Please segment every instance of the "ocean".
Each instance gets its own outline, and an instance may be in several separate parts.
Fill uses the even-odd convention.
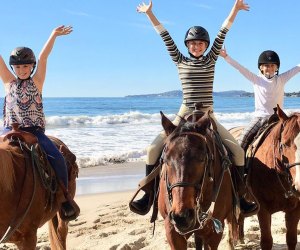
[[[138,183],[144,176],[144,168],[132,170],[121,168],[112,163],[130,162],[135,164],[145,160],[146,148],[162,129],[159,110],[172,120],[178,111],[182,101],[182,97],[121,97],[119,98],[44,98],[44,109],[46,117],[46,134],[58,137],[65,143],[76,156],[79,167],[84,168],[100,166],[99,173],[88,176],[81,176],[77,181],[77,187],[76,194],[79,195],[95,193],[112,192],[136,189]],[[226,97],[214,96],[214,111],[216,118],[227,128],[248,124],[253,114],[255,100],[251,97]],[[300,110],[300,98],[285,98],[285,111],[289,113]],[[3,106],[3,97],[0,103]],[[2,118],[0,124],[3,124]]]
[[[44,108],[46,116],[46,134],[58,137],[74,152],[77,157],[79,167],[82,168],[121,162],[144,161],[146,153],[146,148],[162,129],[159,111],[161,111],[171,119],[174,119],[182,100],[180,97],[121,97],[119,98],[44,98]],[[227,128],[231,128],[235,126],[246,125],[251,119],[253,115],[254,105],[254,99],[251,97],[224,97],[214,96],[214,110],[216,118]],[[285,98],[284,110],[288,113],[296,111],[300,111],[300,98]],[[0,99],[2,103],[4,99]]]

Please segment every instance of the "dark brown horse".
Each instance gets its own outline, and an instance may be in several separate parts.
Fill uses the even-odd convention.
[[[258,217],[261,235],[260,243],[262,250],[268,250],[273,248],[273,239],[271,233],[271,215],[282,210],[285,214],[286,236],[287,249],[292,250],[296,249],[297,239],[297,228],[300,217],[300,210],[299,193],[296,191],[295,186],[300,190],[299,182],[300,172],[300,113],[294,113],[289,117],[277,106],[277,113],[280,121],[275,125],[264,139],[258,148],[254,152],[253,158],[249,165],[250,169],[247,179],[247,184],[251,189],[259,203],[260,209],[257,215]]]
[[[55,181],[51,182],[52,190],[45,189],[46,180],[50,178],[49,173],[44,175],[44,179],[40,176],[39,171],[32,163],[33,158],[27,153],[24,154],[24,150],[34,152],[33,147],[29,148],[26,144],[19,142],[22,147],[22,150],[15,140],[6,140],[0,143],[0,195],[1,199],[0,206],[0,236],[1,242],[8,242],[16,244],[19,249],[28,250],[32,250],[36,249],[37,237],[37,229],[49,220],[49,234],[51,245],[51,249],[66,249],[66,239],[68,231],[68,223],[61,220],[58,212],[59,206],[64,198],[62,190],[58,187],[54,195],[55,187]],[[51,138],[57,146],[61,148],[69,169],[69,187],[70,195],[74,198],[76,186],[75,180],[78,173],[78,168],[75,161],[75,157],[62,142],[55,138]]]
[[[160,213],[164,219],[166,234],[168,242],[172,249],[182,250],[187,249],[187,240],[193,233],[195,237],[196,249],[202,249],[202,245],[207,249],[217,249],[222,238],[224,223],[225,218],[228,223],[230,236],[228,240],[228,248],[233,250],[233,238],[237,233],[237,227],[233,209],[233,196],[231,179],[227,164],[222,164],[217,146],[213,139],[212,132],[209,128],[210,124],[210,119],[207,114],[201,118],[196,122],[183,121],[178,127],[174,126],[169,119],[162,114],[162,125],[167,135],[165,146],[162,156],[163,163],[159,189],[158,205]]]

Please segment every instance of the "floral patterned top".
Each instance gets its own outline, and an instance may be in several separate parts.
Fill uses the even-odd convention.
[[[4,117],[4,127],[11,127],[13,123],[18,123],[22,127],[29,127],[38,126],[45,129],[45,117],[43,109],[42,95],[31,78],[24,80],[17,79],[8,84],[5,89],[6,93],[4,104],[4,111],[3,109]]]

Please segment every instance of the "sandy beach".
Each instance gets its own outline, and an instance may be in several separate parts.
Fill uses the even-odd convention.
[[[119,186],[112,185],[111,181],[122,172],[126,176],[132,176],[137,179],[138,175],[144,175],[143,163],[125,163],[108,166],[103,166],[92,168],[80,169],[80,173],[78,181],[78,194],[76,196],[76,200],[81,209],[81,215],[74,221],[70,222],[67,243],[67,249],[78,250],[133,250],[144,249],[146,250],[169,249],[165,237],[163,221],[161,217],[156,221],[154,236],[153,233],[153,226],[150,222],[151,213],[145,216],[140,216],[131,212],[128,207],[128,202],[132,195],[137,183],[127,183],[126,179],[122,180]],[[236,248],[239,249],[259,249],[259,231],[258,222],[255,215],[246,219],[245,223],[246,225],[245,232],[246,238],[245,244]],[[284,217],[282,213],[273,214],[272,228],[275,250],[286,249],[285,238]],[[38,249],[50,249],[48,240],[47,225],[38,230]],[[93,190],[93,186],[97,185],[96,181],[99,176],[103,178],[98,180],[103,182],[104,191]],[[91,187],[81,181],[87,178],[90,178]],[[7,244],[0,249],[17,249]],[[220,250],[225,245],[224,241],[221,242]],[[194,249],[191,242],[188,249]],[[112,186],[115,188],[114,192],[108,190],[113,190]],[[299,243],[297,249],[300,249]],[[130,188],[132,184],[134,188]]]

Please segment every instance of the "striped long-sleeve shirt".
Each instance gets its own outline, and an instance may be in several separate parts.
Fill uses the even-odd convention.
[[[156,29],[162,38],[172,59],[176,65],[178,70],[180,80],[182,85],[183,97],[183,103],[190,108],[194,108],[194,103],[198,102],[202,103],[204,107],[213,106],[213,87],[215,67],[216,61],[225,39],[226,34],[229,29],[225,27],[221,28],[210,50],[207,54],[202,56],[198,59],[186,57],[180,52],[172,38],[167,30],[160,25],[158,30]]]

